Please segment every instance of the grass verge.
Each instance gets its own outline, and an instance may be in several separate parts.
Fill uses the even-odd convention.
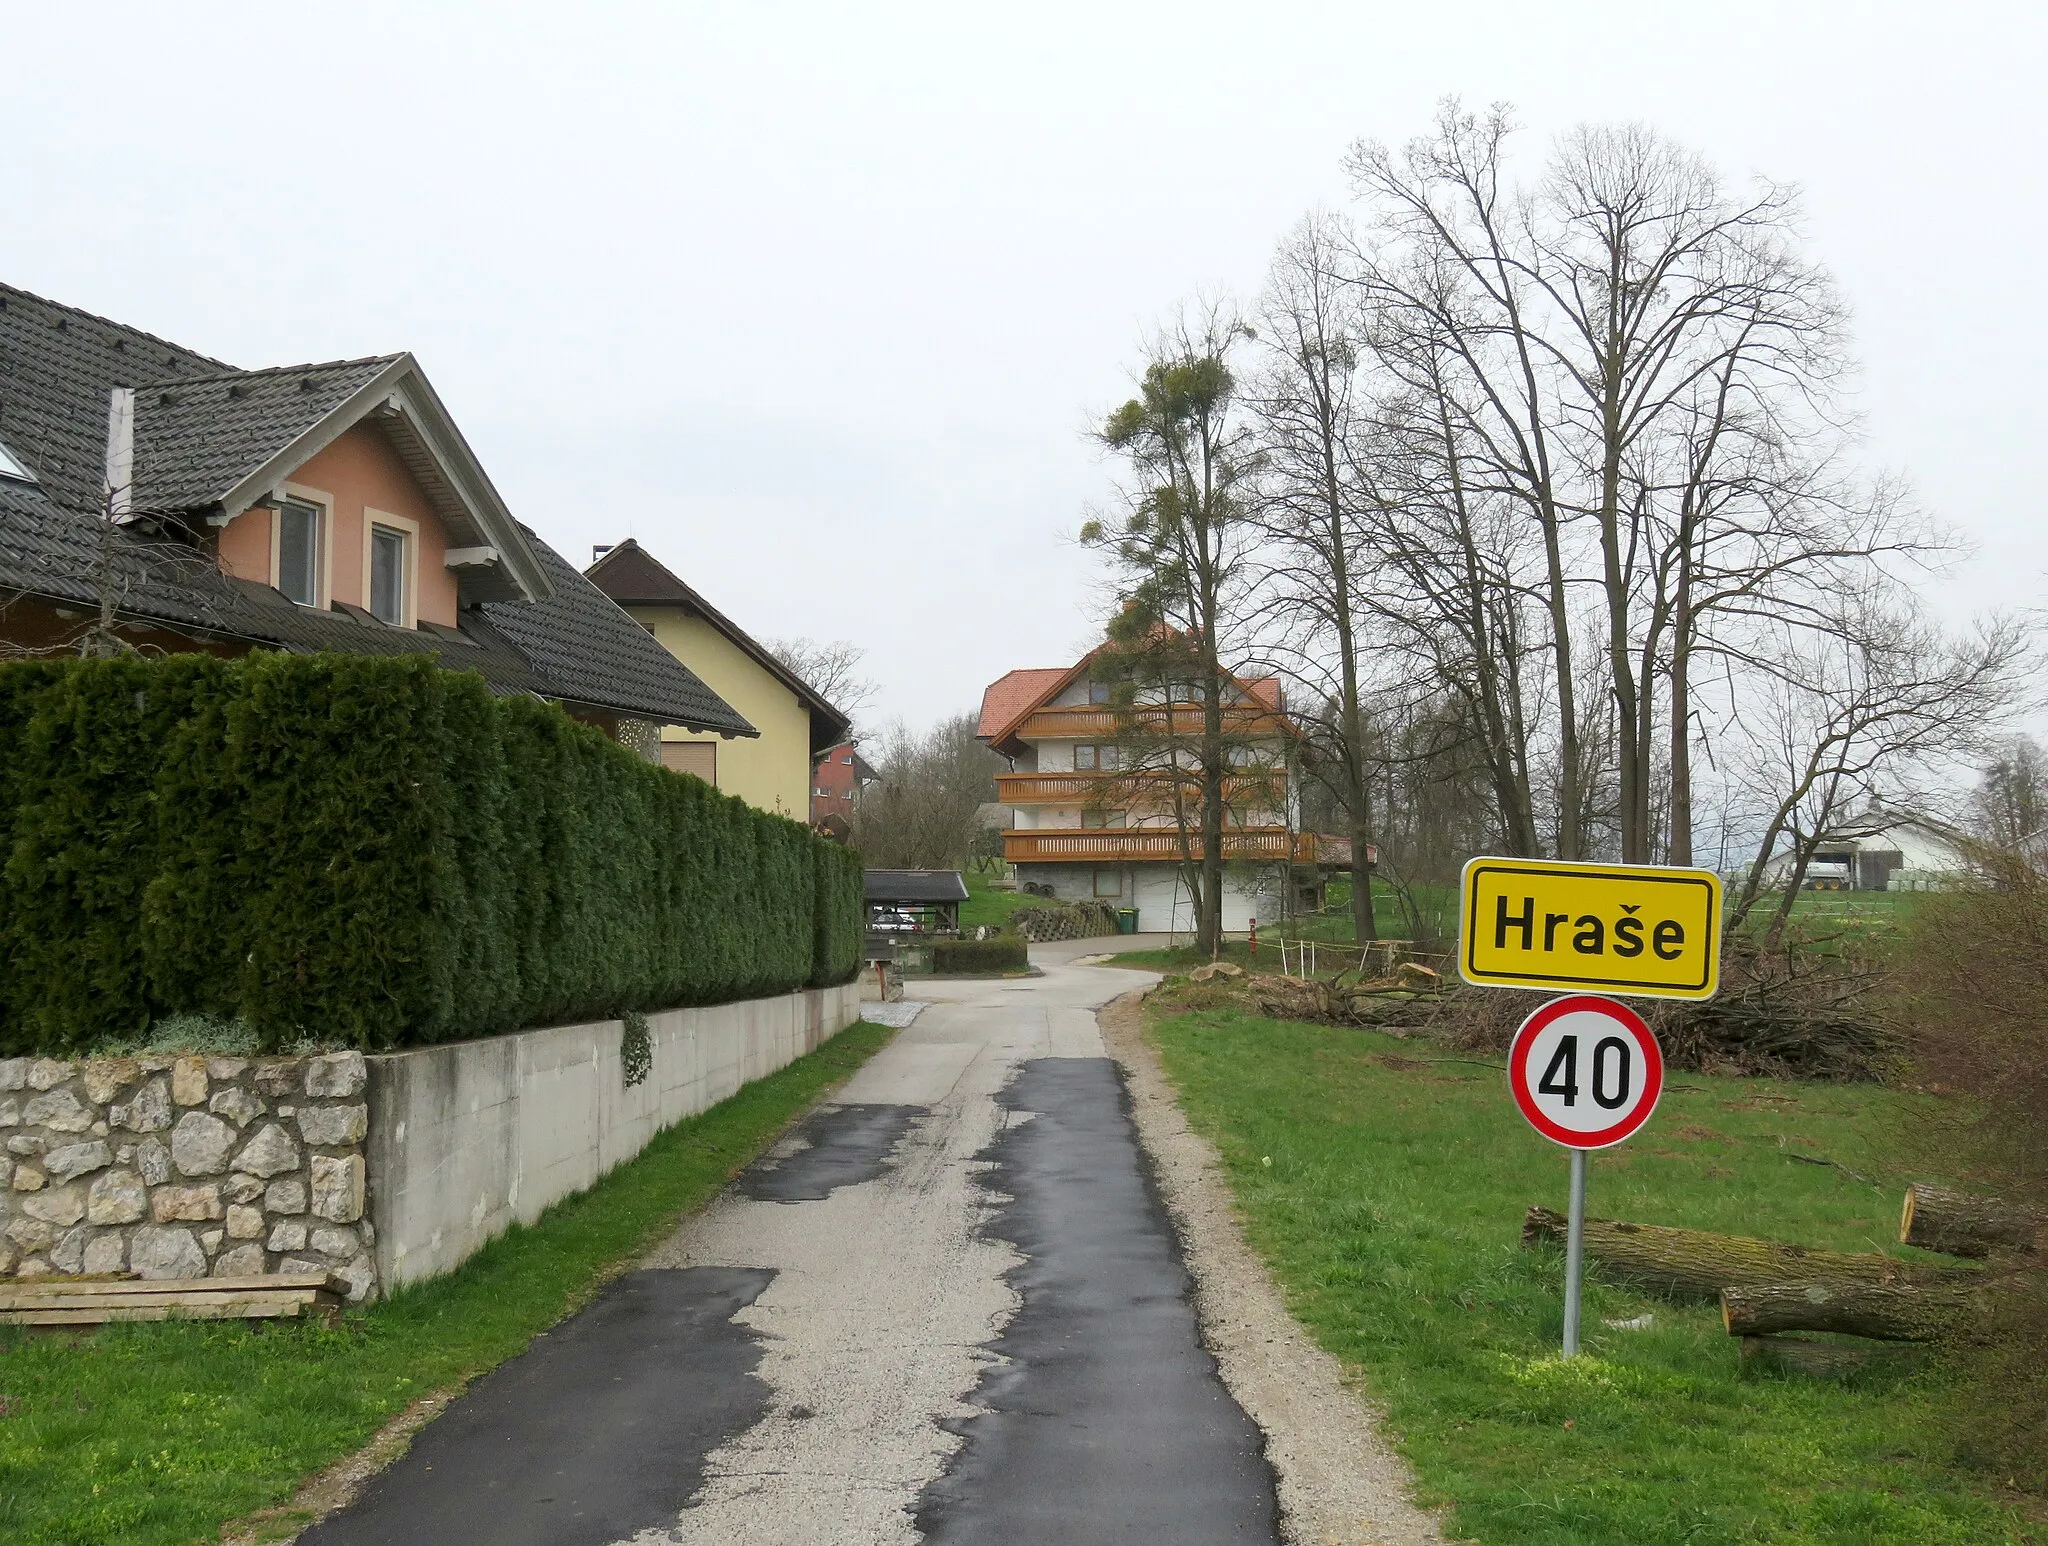
[[[962,872],[969,898],[960,907],[960,927],[970,935],[975,928],[984,925],[999,929],[1007,927],[1016,912],[1023,909],[1056,904],[1052,900],[1014,890],[996,890],[991,887],[992,875],[970,867]]]
[[[1937,1370],[1896,1365],[1841,1381],[1742,1376],[1714,1306],[1673,1304],[1591,1281],[1585,1311],[1588,1357],[1560,1360],[1562,1253],[1518,1249],[1518,1221],[1531,1202],[1564,1208],[1567,1160],[1514,1113],[1500,1072],[1380,1035],[1210,1012],[1157,1016],[1151,1031],[1194,1124],[1216,1144],[1258,1250],[1302,1323],[1380,1399],[1430,1503],[1449,1505],[1452,1532],[1492,1546],[1735,1546],[1756,1542],[1940,1545],[2048,1540],[2014,1509],[1952,1472],[1942,1418],[1949,1391]],[[1631,1143],[1592,1157],[1589,1205],[1593,1214],[1767,1236],[1833,1249],[1892,1249],[1901,1178],[1877,1141],[1913,1098],[1871,1086],[1824,1086],[1681,1075],[1649,1126]],[[1609,1326],[1648,1314],[1647,1330]]]
[[[638,1257],[712,1196],[818,1097],[852,1073],[895,1033],[859,1023],[797,1062],[658,1136],[638,1158],[487,1246],[458,1271],[346,1316],[338,1327],[237,1322],[110,1326],[78,1341],[0,1327],[0,1539],[19,1546],[175,1546],[217,1538],[223,1522],[285,1503],[300,1479],[354,1451],[415,1399],[495,1367],[589,1298],[615,1267]]]

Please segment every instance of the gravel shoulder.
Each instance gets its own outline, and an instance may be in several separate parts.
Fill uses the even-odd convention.
[[[1417,1546],[1448,1541],[1435,1518],[1412,1502],[1413,1477],[1379,1431],[1377,1412],[1344,1377],[1341,1366],[1294,1321],[1266,1270],[1246,1243],[1214,1146],[1190,1128],[1155,1051],[1144,1037],[1143,993],[1134,991],[1098,1011],[1105,1048],[1124,1072],[1141,1141],[1156,1168],[1158,1183],[1181,1239],[1206,1343],[1228,1388],[1266,1435],[1268,1457],[1277,1475],[1284,1537],[1295,1546]]]

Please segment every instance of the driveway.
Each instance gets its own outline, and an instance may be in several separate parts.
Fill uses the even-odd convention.
[[[795,1133],[590,1308],[475,1385],[347,1508],[301,1537],[308,1546],[411,1542],[611,1546],[611,1542],[796,1543],[1263,1543],[1278,1540],[1274,1488],[1259,1432],[1225,1388],[1201,1345],[1181,1254],[1138,1146],[1121,1077],[1106,1054],[1093,1010],[1149,978],[1123,970],[1069,965],[1105,941],[1034,947],[1042,978],[931,985],[931,1006]]]

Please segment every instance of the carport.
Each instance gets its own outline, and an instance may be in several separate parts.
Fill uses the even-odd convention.
[[[898,910],[916,919],[924,935],[956,935],[960,932],[959,908],[969,895],[962,874],[956,870],[926,870],[870,869],[865,871],[865,895],[871,932],[878,914]]]

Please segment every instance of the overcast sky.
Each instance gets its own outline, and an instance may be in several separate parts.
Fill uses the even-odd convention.
[[[977,706],[983,685],[1011,667],[1068,662],[1096,633],[1101,576],[1070,539],[1107,477],[1085,431],[1120,399],[1151,324],[1196,290],[1256,290],[1275,240],[1307,207],[1348,201],[1338,159],[1351,140],[1420,134],[1442,95],[1515,104],[1529,161],[1579,120],[1646,120],[1740,177],[1758,171],[1806,189],[1811,249],[1837,272],[1857,314],[1870,457],[1911,473],[1925,501],[1979,546],[1942,595],[1947,607],[2037,605],[2048,565],[2041,476],[2048,24],[2039,5],[1635,3],[1057,6],[449,4],[0,5],[0,277],[248,367],[412,349],[516,512],[574,561],[630,533],[752,632],[858,640],[891,714],[919,723]]]

